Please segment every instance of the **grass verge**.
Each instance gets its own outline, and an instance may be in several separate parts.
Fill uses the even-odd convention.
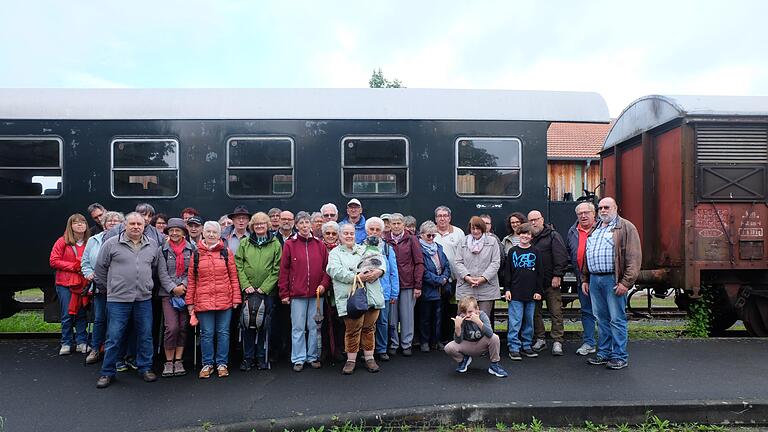
[[[26,332],[30,333],[49,332],[61,332],[61,327],[60,323],[45,323],[42,311],[21,311],[13,316],[5,319],[0,320],[0,333],[7,333]]]

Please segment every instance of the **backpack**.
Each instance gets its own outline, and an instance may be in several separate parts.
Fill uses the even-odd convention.
[[[258,331],[263,325],[268,314],[266,310],[266,295],[255,292],[251,294],[246,294],[242,306],[240,321],[241,328],[246,329],[254,329]]]

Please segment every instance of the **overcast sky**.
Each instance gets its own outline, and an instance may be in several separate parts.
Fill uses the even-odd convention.
[[[382,68],[386,77],[400,79],[409,87],[596,91],[604,97],[613,117],[637,97],[649,94],[768,95],[768,1],[527,1],[383,1],[379,2],[287,1],[73,1],[4,0],[0,20],[0,87],[367,87],[373,68]]]

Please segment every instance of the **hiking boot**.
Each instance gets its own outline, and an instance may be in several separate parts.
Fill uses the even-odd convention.
[[[468,368],[472,361],[472,357],[465,354],[463,358],[456,369],[456,372],[460,373],[464,373],[467,372]]]
[[[410,348],[404,348],[402,351],[402,355],[406,357],[408,357],[412,356],[412,349]]]
[[[628,367],[628,362],[623,360],[616,359],[612,359],[607,362],[606,367],[608,369],[615,370],[619,370]]]
[[[242,371],[246,372],[251,370],[253,366],[253,361],[248,359],[244,359],[241,363],[239,369]]]
[[[79,353],[86,353],[89,351],[89,347],[85,343],[81,343],[76,346],[76,352]]]
[[[347,360],[344,365],[344,366],[342,370],[342,374],[346,375],[350,375],[354,372],[356,364],[356,362],[354,361]]]
[[[395,348],[389,348],[388,351],[387,350],[389,356],[395,356],[397,353],[397,349]]]
[[[186,375],[187,372],[184,367],[183,362],[182,360],[176,360],[173,367],[174,369],[174,376],[181,376]]]
[[[163,370],[161,374],[164,377],[170,377],[174,376],[174,363],[171,361],[165,361]]]
[[[537,353],[530,348],[524,348],[522,351],[523,355],[524,355],[529,358],[534,358],[538,357],[538,353]]]
[[[100,353],[97,351],[99,350],[91,349],[85,360],[86,364],[92,364],[97,363],[100,358]]]
[[[520,352],[516,351],[510,351],[509,354],[509,358],[514,361],[521,361],[522,359]]]
[[[319,369],[322,367],[322,363],[318,360],[317,360],[310,362],[310,366],[314,369]]]
[[[66,355],[70,355],[71,353],[71,346],[69,345],[61,345],[61,347],[59,353],[60,356]]]
[[[424,353],[426,353],[430,352],[430,348],[429,345],[425,344],[421,344],[420,347],[420,351]]]
[[[217,373],[219,378],[229,377],[228,365],[219,365],[217,369]]]
[[[583,343],[576,351],[576,353],[583,356],[596,353],[596,347],[590,345],[586,343]]]
[[[125,361],[118,361],[116,364],[116,371],[119,372],[126,372],[129,368]]]
[[[209,365],[205,365],[200,371],[199,374],[199,378],[202,379],[206,379],[210,378],[213,372],[213,366]]]
[[[598,355],[596,355],[596,356],[588,358],[586,362],[592,365],[604,365],[608,363],[608,359],[602,357]]]
[[[546,341],[543,339],[537,339],[532,348],[535,352],[539,352],[544,350],[547,346]]]
[[[100,376],[97,381],[96,386],[97,388],[102,389],[107,387],[114,381],[114,377],[112,376]]]
[[[499,362],[492,362],[489,368],[488,369],[488,373],[493,375],[497,377],[504,378],[508,377],[508,373],[502,368]]]
[[[390,359],[390,355],[385,352],[378,354],[379,358],[379,360],[384,361],[389,361]]]
[[[157,376],[153,371],[149,370],[141,374],[142,379],[146,382],[149,383],[157,381]]]
[[[373,358],[365,360],[365,364],[368,371],[368,372],[373,373],[379,372],[380,369],[378,364],[377,364]]]
[[[304,366],[303,363],[295,363],[293,366],[293,371],[297,372],[301,372],[302,371]]]
[[[555,356],[561,356],[565,353],[563,353],[562,343],[557,341],[553,343],[552,350],[552,355]]]

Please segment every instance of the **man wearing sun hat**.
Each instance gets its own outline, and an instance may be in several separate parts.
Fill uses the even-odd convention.
[[[249,235],[248,225],[252,214],[250,213],[245,205],[239,205],[235,207],[235,210],[227,216],[233,221],[233,225],[229,226],[222,231],[221,238],[225,241],[233,256],[237,251],[241,240]]]

